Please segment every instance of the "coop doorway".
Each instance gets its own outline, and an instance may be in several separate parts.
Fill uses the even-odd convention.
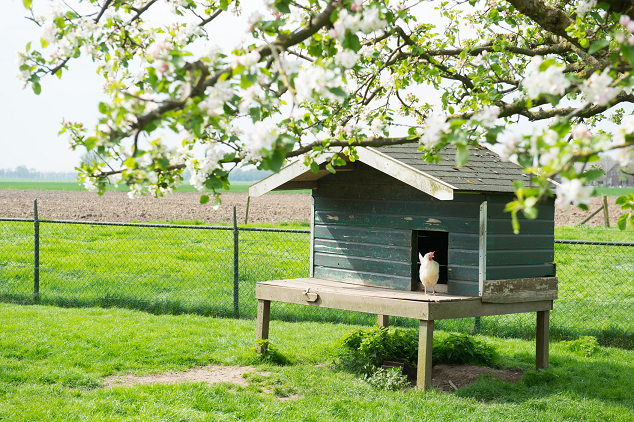
[[[420,259],[418,254],[424,255],[429,252],[434,252],[434,260],[438,263],[440,268],[438,284],[447,284],[448,276],[448,232],[442,231],[420,230],[413,231],[413,243],[415,272],[413,271],[415,286],[419,281],[419,275]]]

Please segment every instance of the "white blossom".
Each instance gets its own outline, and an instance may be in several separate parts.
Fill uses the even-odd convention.
[[[259,121],[254,124],[254,129],[251,135],[251,146],[254,150],[259,151],[263,149],[270,150],[277,139],[278,135],[277,127],[272,123],[266,123],[262,121]]]
[[[619,158],[618,156],[619,164],[623,167],[625,167],[629,165],[634,159],[634,147],[630,146],[631,147],[622,148],[619,152]]]
[[[523,136],[516,134],[504,139],[500,142],[501,146],[499,149],[499,155],[503,161],[507,161],[516,153],[516,149],[523,140]]]
[[[590,139],[592,136],[587,127],[585,124],[581,123],[581,124],[576,125],[573,129],[571,133],[573,137],[573,139]]]
[[[556,131],[552,130],[547,130],[544,134],[542,138],[545,144],[551,146],[555,144],[559,141],[559,135]]]
[[[44,40],[50,44],[55,42],[57,40],[56,35],[57,29],[55,25],[52,21],[48,21],[42,25],[42,29],[41,36]]]
[[[99,189],[95,182],[94,178],[88,178],[84,181],[84,185],[86,189],[90,192],[98,192]]]
[[[580,90],[585,94],[589,102],[597,103],[601,105],[605,105],[618,95],[621,89],[609,86],[613,82],[613,78],[608,75],[609,70],[605,69],[601,74],[595,73],[588,79],[584,83]]]
[[[130,192],[127,194],[130,199],[134,199],[142,196],[142,194],[143,186],[138,184],[133,184],[130,188]]]
[[[587,1],[581,0],[578,5],[576,9],[576,13],[580,16],[582,17],[588,12],[592,10],[597,4],[597,0],[591,0]]]
[[[385,126],[384,122],[380,119],[378,118],[376,118],[372,120],[370,130],[375,133],[380,133],[383,129]]]
[[[449,133],[450,127],[451,127],[449,122],[447,122],[447,117],[443,115],[433,115],[426,119],[427,128],[421,137],[419,141],[429,148],[434,148],[441,140],[443,133]]]
[[[588,204],[590,201],[590,197],[594,190],[595,189],[591,186],[584,187],[579,179],[574,179],[570,180],[562,176],[562,182],[557,188],[557,198],[556,202],[558,206],[565,207],[569,206],[570,204],[575,205]]]
[[[155,41],[147,48],[146,53],[149,56],[154,59],[156,59],[162,55],[167,51],[171,49],[171,45],[165,41]]]
[[[352,68],[356,63],[360,56],[351,49],[346,49],[339,52],[335,55],[335,61],[341,65],[346,68]]]
[[[482,64],[486,64],[486,58],[488,54],[488,53],[485,49],[482,53],[477,56],[472,60],[472,64],[478,66]]]
[[[554,64],[548,67],[545,71],[541,72],[539,68],[543,61],[541,57],[536,56],[531,62],[535,69],[522,81],[522,85],[530,98],[536,98],[541,94],[564,95],[566,90],[572,83],[563,75],[564,67],[558,64]]]
[[[634,133],[634,115],[628,115],[623,117],[621,124],[614,134],[613,139],[619,144],[623,144],[626,140],[626,135],[630,135]]]
[[[472,119],[480,122],[483,126],[488,127],[494,126],[496,121],[498,118],[500,110],[497,106],[492,106],[488,108],[479,112],[472,117]]]
[[[359,24],[359,28],[363,33],[368,34],[377,30],[385,28],[387,25],[387,21],[380,19],[379,12],[379,8],[373,7],[375,8],[366,9],[363,14],[363,18]]]
[[[314,93],[330,100],[338,102],[342,102],[344,98],[330,92],[329,88],[339,88],[344,89],[342,76],[331,69],[326,69],[316,64],[305,69],[300,69],[295,79],[295,83],[298,98],[302,101],[312,101]]]

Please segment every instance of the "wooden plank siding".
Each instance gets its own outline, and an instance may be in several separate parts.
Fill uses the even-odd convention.
[[[478,258],[479,206],[485,199],[488,203],[487,279],[507,279],[549,276],[554,274],[554,208],[552,199],[538,205],[539,219],[531,220],[520,217],[521,234],[513,234],[510,214],[503,211],[506,203],[512,200],[512,194],[478,193],[455,192],[453,201],[441,201],[362,163],[356,163],[355,171],[335,173],[319,179],[317,189],[313,190],[314,208],[314,276],[338,281],[404,290],[414,290],[418,279],[417,248],[414,231],[448,231],[448,293],[478,295]]]

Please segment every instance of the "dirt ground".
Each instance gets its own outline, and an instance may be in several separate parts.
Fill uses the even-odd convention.
[[[183,220],[199,220],[210,224],[219,223],[230,223],[232,219],[232,206],[236,205],[238,221],[243,224],[246,210],[247,193],[226,193],[222,195],[223,205],[215,211],[211,204],[199,204],[200,193],[176,193],[171,196],[157,199],[146,197],[130,200],[125,192],[109,192],[100,197],[96,194],[87,192],[23,190],[14,190],[2,189],[0,193],[0,217],[11,218],[33,218],[33,200],[38,198],[38,214],[41,219],[81,220],[88,221],[137,222]],[[270,193],[257,198],[251,198],[249,208],[249,223],[307,222],[310,220],[310,194],[298,194]],[[584,218],[601,205],[602,198],[594,197],[587,212],[574,207],[567,209],[556,208],[555,225],[578,225]],[[615,227],[621,211],[619,206],[615,205],[616,197],[608,197],[610,224]],[[589,221],[590,226],[603,225],[604,219],[602,211]]]
[[[190,370],[181,372],[171,372],[142,376],[136,376],[131,374],[106,377],[103,384],[107,388],[148,384],[172,384],[184,382],[205,382],[209,384],[227,382],[239,385],[246,386],[248,383],[244,376],[248,372],[254,371],[254,368],[246,366],[241,367],[233,366],[221,366],[211,365],[209,366],[194,368]],[[259,372],[263,375],[271,375],[267,372]]]
[[[104,388],[152,384],[172,384],[186,382],[205,382],[209,384],[226,382],[244,386],[249,385],[244,375],[255,370],[252,366],[226,366],[210,365],[203,367],[198,367],[184,372],[170,372],[143,376],[127,375],[110,376],[104,379]],[[432,385],[442,392],[451,392],[477,381],[483,377],[492,377],[501,379],[508,382],[514,383],[520,380],[523,374],[521,370],[500,370],[472,365],[434,365],[432,376]],[[269,377],[269,372],[259,370],[258,374]],[[300,397],[295,394],[292,398]]]
[[[501,370],[471,365],[443,365],[439,364],[434,366],[432,370],[432,385],[442,392],[451,392],[477,381],[483,377],[492,377],[501,379],[508,382],[514,383],[520,380],[523,374],[522,370]]]
[[[125,192],[108,192],[101,196],[88,192],[21,190],[7,190],[0,190],[0,217],[11,218],[33,218],[33,200],[38,199],[38,218],[43,219],[126,222],[168,221],[177,220],[199,220],[211,224],[232,222],[233,205],[236,205],[238,223],[244,223],[247,200],[247,193],[222,193],[223,204],[215,211],[210,203],[203,205],[199,203],[200,193],[176,193],[170,196],[158,199],[147,197],[130,200]],[[270,193],[257,198],[250,198],[248,223],[306,222],[310,220],[310,196],[305,194]]]

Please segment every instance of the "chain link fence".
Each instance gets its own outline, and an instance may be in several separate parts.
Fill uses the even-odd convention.
[[[22,303],[46,303],[64,306],[122,306],[157,313],[194,313],[217,316],[252,318],[256,315],[255,285],[258,281],[305,277],[309,276],[310,231],[302,230],[237,227],[213,226],[89,222],[28,219],[0,219],[0,300]],[[603,241],[562,240],[555,243],[555,259],[559,281],[559,297],[551,314],[551,338],[570,339],[585,335],[597,336],[601,344],[634,348],[634,243]],[[535,337],[535,314],[515,314],[482,318],[476,326],[474,319],[438,321],[438,328],[456,331],[476,331],[484,334],[528,338]],[[373,324],[377,318],[373,315],[279,303],[272,303],[272,317],[277,319],[327,321],[360,324]],[[416,321],[394,318],[393,325],[417,327]]]

